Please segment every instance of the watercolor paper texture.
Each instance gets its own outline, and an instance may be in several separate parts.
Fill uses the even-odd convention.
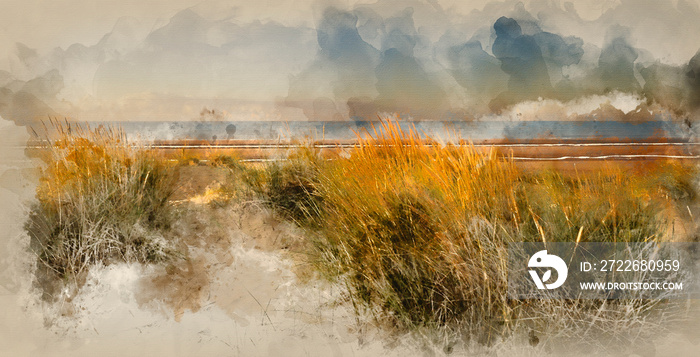
[[[37,261],[26,225],[37,199],[42,161],[25,149],[51,119],[119,126],[130,135],[157,140],[245,141],[313,138],[350,141],[381,118],[396,118],[398,127],[440,138],[463,139],[483,143],[635,142],[673,143],[674,148],[553,152],[563,162],[570,156],[645,155],[642,159],[670,158],[693,164],[700,111],[700,1],[696,0],[503,0],[379,0],[375,1],[287,0],[122,0],[1,0],[0,13],[0,355],[259,355],[395,355],[450,354],[454,345],[425,344],[411,334],[389,334],[366,316],[358,317],[343,290],[325,280],[300,274],[297,262],[287,252],[304,233],[293,221],[249,208],[225,213],[203,210],[182,220],[193,238],[182,238],[188,250],[188,261],[170,266],[119,263],[91,268],[77,288],[52,291],[62,304],[51,303],[37,283]],[[216,168],[197,169],[178,168],[184,192],[173,200],[208,207],[224,176]],[[698,340],[697,319],[691,317],[683,333],[648,343],[658,351],[692,352]],[[681,210],[668,232],[697,240],[697,196]],[[499,345],[499,353],[532,355],[547,350],[531,340],[508,340]],[[516,160],[541,160],[543,151],[515,151]],[[494,353],[490,339],[475,351]],[[237,222],[224,229],[209,222]]]

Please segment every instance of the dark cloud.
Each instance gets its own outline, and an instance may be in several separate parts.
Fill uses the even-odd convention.
[[[17,125],[26,126],[29,131],[32,127],[35,131],[39,129],[42,121],[46,121],[48,118],[57,116],[59,114],[43,101],[39,99],[33,94],[23,91],[15,93],[6,88],[0,88],[0,117],[13,121]]]
[[[30,128],[39,129],[41,122],[49,118],[58,114],[51,106],[56,104],[56,96],[64,87],[63,78],[57,70],[52,70],[42,75],[27,81],[10,80],[4,87],[0,87],[0,116],[17,124]]]
[[[494,97],[506,89],[508,77],[500,68],[500,61],[496,58],[483,50],[481,42],[477,41],[470,41],[463,44],[451,47],[446,51],[450,72],[459,85],[463,87],[470,97],[478,97],[482,102],[487,103]]]
[[[391,48],[383,52],[382,61],[376,68],[378,96],[376,100],[377,106],[381,111],[394,112],[413,115],[420,117],[429,117],[433,115],[439,116],[444,109],[445,99],[445,92],[429,76],[413,56],[406,55],[397,49]]]
[[[374,97],[376,78],[373,70],[379,62],[380,52],[375,48],[363,40],[358,31],[357,24],[358,18],[355,14],[334,8],[328,8],[324,12],[317,30],[317,37],[319,48],[316,60],[298,75],[291,79],[288,94],[285,103],[291,106],[301,108],[308,119],[319,120],[337,120],[343,118],[341,105],[350,98],[369,96]]]
[[[664,64],[658,62],[645,67],[641,66],[639,71],[645,82],[643,91],[648,101],[657,103],[666,108],[673,110],[678,114],[682,114],[686,99],[685,97],[688,90],[685,80],[684,72],[681,67]]]
[[[422,40],[415,26],[413,9],[408,8],[390,17],[384,18],[371,9],[364,7],[352,12],[331,8],[326,9],[317,27],[319,51],[315,61],[291,81],[286,103],[303,109],[309,119],[373,118],[378,112],[396,112],[417,117],[441,118],[447,110],[446,94],[438,80],[429,73],[415,54],[416,47]],[[360,30],[381,46],[380,50],[364,40],[360,34]]]
[[[508,91],[498,96],[491,104],[492,110],[500,110],[505,106],[529,99],[536,99],[542,96],[549,96],[553,93],[548,70],[541,49],[534,37],[530,35],[524,35],[520,26],[517,21],[511,18],[500,17],[493,26],[496,36],[492,49],[495,57],[501,62],[501,69],[510,76],[508,83]]]
[[[382,40],[382,50],[386,51],[390,49],[395,49],[405,56],[414,56],[414,48],[415,48],[419,38],[413,19],[414,12],[412,8],[407,8],[401,12],[396,16],[386,19],[384,27],[384,31],[385,33]]]
[[[686,80],[689,90],[687,93],[687,98],[688,106],[693,109],[696,109],[700,107],[700,50],[690,59],[685,72]]]
[[[604,91],[608,91],[617,90],[625,92],[636,92],[640,90],[640,85],[635,76],[634,63],[638,57],[638,51],[628,43],[627,39],[622,35],[614,35],[603,48],[598,62],[601,79],[604,87]]]

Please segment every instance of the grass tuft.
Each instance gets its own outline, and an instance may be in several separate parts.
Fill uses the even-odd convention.
[[[37,255],[40,265],[60,278],[80,275],[91,265],[117,261],[150,263],[168,260],[174,253],[171,245],[161,234],[170,227],[173,217],[173,210],[168,200],[173,191],[171,167],[151,150],[128,143],[124,134],[118,129],[100,127],[96,129],[85,128],[67,123],[52,122],[56,137],[48,141],[48,149],[36,196],[38,200],[27,225],[32,241],[31,247]]]
[[[304,147],[291,154],[288,160],[283,162],[274,162],[263,167],[244,169],[243,174],[243,181],[249,187],[269,206],[288,218],[302,225],[312,224],[318,212],[321,198],[316,192],[319,171],[322,161],[316,154],[312,147]]]
[[[345,157],[327,161],[316,160],[314,155],[302,155],[303,160],[282,168],[272,166],[267,194],[283,211],[293,212],[297,206],[313,232],[316,267],[325,275],[345,285],[355,306],[373,311],[380,310],[382,318],[388,317],[400,326],[409,328],[460,324],[474,331],[507,331],[525,311],[521,303],[507,299],[507,246],[508,242],[555,241],[636,242],[663,239],[665,217],[659,213],[672,202],[668,195],[688,196],[687,173],[671,170],[662,175],[662,186],[647,177],[632,176],[620,170],[610,169],[571,176],[549,171],[521,173],[510,158],[493,151],[481,151],[471,146],[442,145],[421,137],[414,130],[404,131],[391,120],[382,122],[372,135],[358,138],[360,144]],[[535,308],[539,311],[555,308],[549,305]]]

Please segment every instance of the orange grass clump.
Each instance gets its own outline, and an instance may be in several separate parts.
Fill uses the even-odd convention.
[[[93,130],[74,125],[52,122],[56,138],[47,141],[47,154],[36,196],[38,201],[27,228],[32,238],[32,246],[42,266],[61,277],[78,275],[94,264],[105,264],[111,261],[128,261],[151,262],[165,260],[171,253],[170,246],[160,232],[168,228],[173,214],[168,200],[174,188],[169,166],[151,150],[128,143],[122,131],[110,128],[100,128]]]
[[[666,195],[667,189],[656,184],[654,178],[629,176],[620,170],[607,170],[569,178],[554,172],[519,173],[512,159],[495,151],[481,152],[470,146],[441,145],[430,139],[423,139],[412,129],[404,132],[396,122],[387,119],[372,135],[358,135],[359,145],[346,157],[328,161],[307,161],[315,176],[303,180],[314,183],[308,193],[315,198],[308,210],[316,217],[311,225],[318,234],[314,241],[319,269],[334,279],[343,279],[349,288],[350,296],[357,305],[378,308],[400,324],[410,326],[468,321],[475,329],[487,322],[500,321],[499,326],[507,326],[516,314],[514,302],[507,299],[507,243],[523,241],[594,241],[627,242],[661,240],[665,217],[657,213],[673,201]],[[686,180],[691,173],[673,171],[664,179],[674,182]]]

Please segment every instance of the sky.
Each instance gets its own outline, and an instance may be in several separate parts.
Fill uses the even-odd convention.
[[[630,112],[620,107],[642,108],[650,113],[664,111],[676,117],[697,117],[700,88],[700,57],[694,57],[700,48],[700,7],[697,0],[593,0],[572,2],[540,0],[525,1],[383,0],[366,2],[285,0],[251,1],[147,1],[3,0],[0,15],[0,116],[26,126],[48,116],[65,117],[81,121],[206,120],[345,120],[376,117],[376,113],[394,113],[413,119],[480,120],[531,113],[529,119],[561,117],[567,108],[582,102],[618,120]],[[578,113],[563,119],[584,120],[591,115]],[[630,98],[615,108],[615,98]]]
[[[96,0],[92,1],[78,0],[1,0],[3,10],[0,14],[0,37],[3,51],[7,51],[15,42],[21,42],[33,48],[47,50],[57,46],[66,47],[74,43],[92,44],[98,41],[105,33],[109,32],[120,17],[133,17],[154,26],[167,20],[178,11],[203,3],[197,0]],[[283,21],[290,16],[283,4],[298,4],[297,21],[314,21],[310,9],[316,1],[290,1],[276,0],[260,1],[228,1],[233,5],[251,9],[257,8],[255,12],[261,16]],[[584,0],[575,2],[575,7],[583,19],[594,20],[619,2],[615,0]],[[490,0],[444,0],[436,2],[445,9],[455,8],[464,13],[477,9],[482,9]]]

